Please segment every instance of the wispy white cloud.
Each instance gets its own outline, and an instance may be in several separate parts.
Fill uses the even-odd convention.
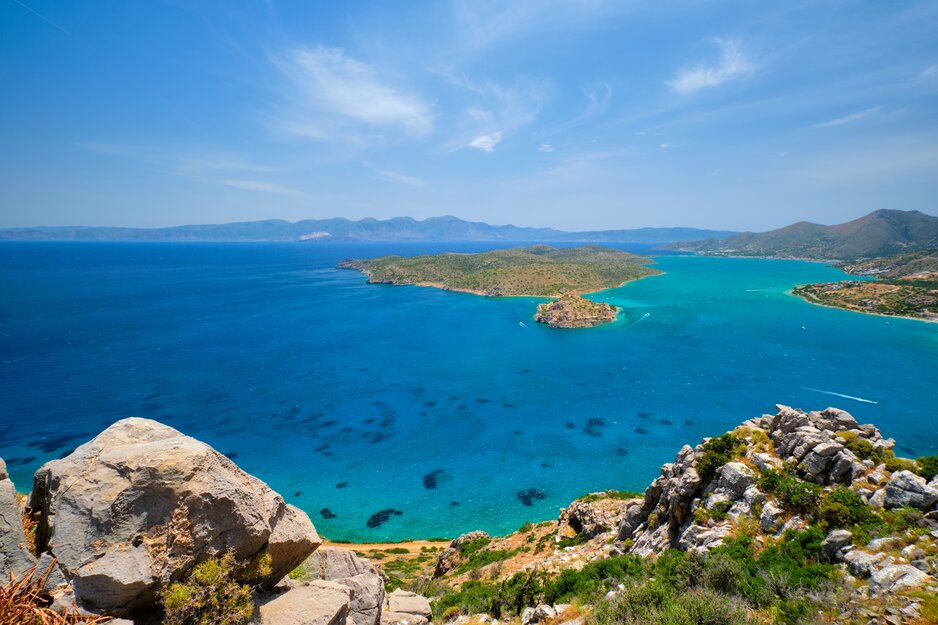
[[[862,111],[825,121],[820,123],[814,124],[814,127],[818,128],[838,126],[854,123],[868,118],[877,113],[881,107],[877,106]]]
[[[455,150],[468,146],[480,147],[472,144],[483,136],[498,136],[496,143],[512,132],[535,121],[550,98],[553,90],[551,83],[541,79],[520,76],[511,84],[506,85],[489,81],[475,82],[463,74],[453,72],[444,67],[432,70],[445,79],[448,84],[469,93],[470,104],[464,109],[455,139],[448,141],[448,149]]]
[[[248,179],[217,179],[213,181],[225,186],[238,189],[259,192],[302,198],[308,197],[308,194],[296,189],[273,183],[263,181]]]
[[[662,150],[667,150],[671,148],[671,145],[667,143],[662,143],[658,146]]]
[[[459,45],[469,51],[473,51],[509,40],[535,33],[566,31],[623,13],[630,9],[633,3],[625,0],[456,0],[451,3],[458,30]]]
[[[424,187],[428,184],[426,180],[416,177],[389,170],[376,167],[369,162],[365,162],[364,166],[380,177],[406,186],[417,187]]]
[[[742,77],[751,73],[756,69],[756,65],[746,57],[738,41],[715,38],[714,43],[721,49],[721,56],[718,63],[709,65],[703,64],[695,67],[681,69],[674,79],[665,82],[674,91],[678,93],[691,93],[705,88],[714,87],[733,79]]]
[[[543,143],[539,146],[538,151],[544,153],[549,153],[554,151],[555,150],[553,146],[549,144],[545,143]]]
[[[502,141],[502,132],[495,132],[488,134],[479,136],[473,139],[468,143],[468,147],[476,148],[483,151],[490,152],[494,151],[495,147]]]
[[[426,136],[433,128],[433,115],[430,105],[418,95],[392,86],[380,77],[375,69],[367,63],[348,57],[342,49],[321,46],[314,48],[292,48],[274,57],[273,62],[288,82],[288,93],[282,110],[273,116],[281,129],[291,134],[321,140],[344,139],[350,136],[363,137],[384,131],[398,131],[412,137]]]
[[[930,78],[938,76],[938,65],[931,65],[923,70],[920,75],[923,78]]]

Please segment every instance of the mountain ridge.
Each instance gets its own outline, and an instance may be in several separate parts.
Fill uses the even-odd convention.
[[[908,211],[880,209],[857,219],[829,226],[803,221],[763,233],[745,232],[724,238],[682,242],[666,245],[667,249],[695,252],[701,254],[814,259],[821,260],[843,260],[878,257],[938,247],[938,218],[916,210]]]
[[[511,225],[493,225],[483,222],[466,221],[454,216],[445,215],[418,220],[407,216],[382,220],[370,217],[357,220],[343,218],[309,219],[293,222],[277,219],[216,224],[196,224],[157,228],[76,226],[0,228],[0,240],[153,241],[436,241],[606,242],[664,244],[699,237],[718,239],[735,234],[731,231],[675,227],[568,232],[549,228],[526,227]]]

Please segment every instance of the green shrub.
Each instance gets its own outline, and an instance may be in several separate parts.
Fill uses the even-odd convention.
[[[534,524],[530,522],[526,522],[519,528],[518,532],[521,533],[527,533],[531,532],[534,528]]]
[[[239,568],[231,552],[227,552],[222,557],[209,559],[199,564],[189,573],[184,581],[171,583],[162,596],[162,603],[165,625],[239,625],[247,622],[253,612],[250,587],[235,580]]]
[[[578,533],[571,537],[566,536],[561,539],[557,544],[557,548],[563,549],[570,546],[575,546],[583,544],[586,540],[585,536],[581,533]]]
[[[694,510],[694,519],[696,524],[702,526],[707,524],[711,517],[709,512],[705,506],[701,505]]]
[[[704,442],[701,454],[697,460],[695,467],[704,484],[712,480],[721,467],[734,458],[744,453],[746,448],[745,442],[730,433],[725,433],[721,436],[711,438]]]
[[[716,502],[709,510],[710,516],[717,522],[723,521],[727,516],[728,511],[732,508],[733,502],[728,500]]]
[[[638,556],[628,555],[623,555],[592,561],[579,570],[565,569],[555,578],[546,582],[544,586],[544,601],[552,605],[575,597],[586,597],[605,590],[615,582],[621,581],[627,577],[640,573],[643,569],[642,561]]]
[[[654,582],[627,589],[610,600],[599,604],[589,620],[590,625],[744,625],[749,622],[746,611],[739,603],[730,598],[705,589],[696,589],[686,593],[672,594],[664,587]]]
[[[858,494],[844,487],[838,487],[833,490],[825,497],[818,510],[818,517],[825,529],[840,528],[845,528],[860,524],[867,530],[880,523],[880,519],[873,513]]]
[[[906,470],[913,472],[917,472],[918,466],[915,461],[903,458],[892,457],[885,460],[885,468],[891,472]]]
[[[819,503],[821,495],[821,488],[816,484],[805,481],[787,472],[779,472],[772,469],[766,469],[759,478],[758,483],[759,488],[768,493],[775,494],[783,505],[790,509],[802,512],[812,511]]]
[[[590,503],[597,501],[608,499],[623,500],[634,499],[643,497],[643,494],[630,491],[626,491],[608,490],[608,491],[597,493],[591,493],[576,499],[577,502]]]
[[[409,550],[405,548],[399,547],[394,547],[386,549],[386,554],[404,555],[409,554]]]
[[[458,591],[449,591],[434,600],[432,606],[435,618],[440,618],[450,608],[455,607],[465,614],[489,613],[499,619],[504,615],[518,615],[527,605],[534,605],[543,592],[538,574],[532,573],[519,573],[499,583],[472,581],[465,582]]]
[[[918,466],[917,471],[919,475],[927,480],[931,480],[938,475],[938,455],[931,455],[933,456],[919,457],[916,461]]]
[[[465,542],[460,545],[459,548],[460,555],[464,557],[468,557],[489,545],[492,539],[484,536],[470,541]]]

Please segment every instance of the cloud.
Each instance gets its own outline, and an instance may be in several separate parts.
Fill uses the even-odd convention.
[[[931,65],[923,70],[920,75],[923,78],[930,78],[938,75],[938,65]]]
[[[820,128],[838,126],[857,122],[865,119],[873,115],[879,111],[881,107],[877,106],[862,111],[816,124],[812,127]]]
[[[468,143],[468,147],[479,149],[491,153],[502,139],[502,132],[495,132],[489,134],[478,136]]]
[[[671,148],[671,145],[667,143],[661,143],[659,146],[659,148],[663,150],[667,150]]]
[[[395,182],[408,186],[415,187],[426,187],[428,182],[423,179],[376,167],[365,161],[364,166],[380,177]]]
[[[544,153],[549,153],[554,151],[554,147],[552,145],[545,143],[543,143],[539,146],[538,151]]]
[[[262,181],[247,179],[218,179],[213,182],[226,186],[244,190],[268,193],[303,198],[309,197],[304,192],[277,184]]]
[[[717,38],[713,41],[721,50],[721,58],[717,65],[702,65],[692,68],[685,68],[680,70],[675,78],[665,82],[674,91],[678,93],[692,93],[705,88],[714,87],[724,83],[729,80],[747,75],[756,69],[756,65],[745,57],[737,40],[726,40]]]
[[[430,105],[418,96],[387,84],[372,66],[347,56],[342,49],[321,46],[314,48],[291,48],[272,60],[287,81],[288,91],[283,111],[274,116],[281,129],[291,134],[321,140],[343,139],[352,136],[361,138],[388,130],[397,131],[411,137],[420,137],[432,132],[433,116]]]
[[[454,0],[452,4],[460,47],[469,52],[536,33],[564,32],[604,20],[631,9],[632,2],[620,0]]]

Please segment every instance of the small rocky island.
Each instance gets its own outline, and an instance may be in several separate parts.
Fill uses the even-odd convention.
[[[536,322],[546,324],[552,328],[581,328],[592,327],[617,320],[618,308],[606,303],[594,302],[572,293],[568,293],[558,299],[538,305],[537,312],[534,317]]]
[[[649,266],[653,261],[649,258],[606,247],[593,245],[559,248],[543,245],[535,245],[473,254],[446,253],[411,257],[389,256],[372,259],[350,259],[339,264],[338,268],[356,269],[366,275],[369,283],[425,286],[492,297],[513,296],[560,298],[553,302],[540,305],[535,319],[554,328],[590,327],[616,320],[617,309],[607,304],[598,304],[582,298],[582,294],[616,287],[647,276],[660,275],[660,271]]]

